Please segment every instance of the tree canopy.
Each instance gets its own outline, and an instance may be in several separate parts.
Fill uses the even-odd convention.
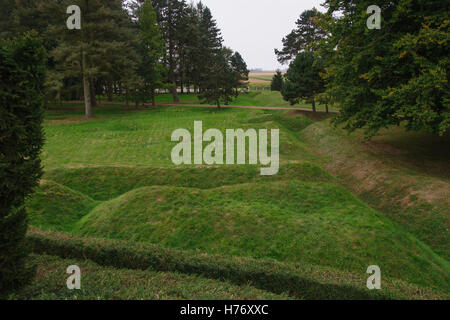
[[[448,73],[449,69],[449,21],[444,12],[448,12],[448,6],[444,1],[402,0],[395,2],[384,0],[377,3],[381,10],[381,29],[369,29],[366,24],[370,14],[366,11],[373,3],[369,1],[352,0],[348,1],[334,0],[326,0],[324,6],[328,12],[320,13],[314,9],[303,12],[297,23],[297,28],[283,39],[283,50],[275,50],[280,63],[286,63],[294,59],[286,76],[287,80],[283,88],[283,97],[294,103],[299,97],[332,103],[339,105],[340,113],[333,120],[335,124],[344,124],[349,131],[363,128],[367,137],[375,136],[380,129],[395,125],[403,125],[410,130],[425,130],[442,135],[449,130],[450,116]],[[312,99],[311,94],[306,97],[305,92],[314,92],[316,99]]]
[[[380,30],[369,30],[366,26],[367,16],[367,7],[373,3],[369,1],[341,1],[329,0],[325,2],[329,16],[340,15],[326,25],[331,36],[324,42],[324,52],[334,48],[327,74],[328,84],[328,91],[333,99],[339,103],[341,114],[335,118],[335,123],[344,123],[349,130],[364,128],[367,136],[375,135],[381,128],[403,124],[410,130],[426,130],[443,135],[448,130],[450,116],[448,75],[449,67],[449,20],[442,13],[449,9],[445,1],[434,0],[430,1],[417,1],[401,0],[396,2],[379,0],[378,4],[382,10],[382,25]]]

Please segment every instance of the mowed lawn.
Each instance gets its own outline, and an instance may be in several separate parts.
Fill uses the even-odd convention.
[[[287,101],[284,100],[280,92],[267,90],[265,91],[253,91],[246,94],[241,94],[229,104],[233,106],[249,106],[272,107],[287,107],[312,109],[312,105],[303,101],[297,104],[292,105]],[[191,94],[179,94],[180,104],[199,104],[200,102],[197,95]],[[169,94],[162,94],[157,97],[156,101],[159,103],[173,103],[173,97]],[[317,110],[325,110],[325,105],[316,105]],[[338,110],[337,106],[330,106],[329,110]]]
[[[112,165],[147,166],[151,165],[168,166],[172,165],[171,156],[171,151],[177,143],[171,142],[171,135],[174,130],[182,128],[189,130],[193,136],[194,121],[202,121],[204,130],[211,128],[220,129],[224,134],[226,129],[253,128],[257,130],[264,128],[280,129],[281,161],[302,160],[310,160],[314,159],[305,150],[300,141],[292,137],[293,133],[274,121],[275,117],[261,110],[239,110],[208,108],[161,107],[147,111],[118,111],[123,110],[121,106],[112,106],[104,108],[97,113],[98,119],[86,121],[82,120],[81,111],[70,111],[69,118],[61,119],[61,114],[57,112],[51,112],[47,124],[45,132],[47,141],[42,154],[43,163],[47,169],[61,167],[103,165]],[[300,123],[306,122],[300,118]]]
[[[385,276],[448,293],[448,263],[415,237],[355,197],[339,184],[338,180],[316,165],[322,163],[311,146],[304,141],[300,132],[312,125],[312,121],[301,115],[292,116],[289,111],[179,107],[163,107],[134,110],[112,105],[96,108],[94,120],[84,121],[81,110],[48,111],[45,127],[47,141],[43,153],[45,172],[40,188],[27,203],[31,225],[47,230],[55,230],[87,237],[97,237],[150,243],[167,248],[235,257],[246,257],[258,259],[275,259],[284,263],[305,263],[360,274],[370,265],[380,265]],[[193,132],[194,121],[203,121],[204,130],[209,128],[228,129],[280,129],[280,173],[272,177],[260,177],[259,166],[187,166],[177,167],[171,163],[171,150],[177,143],[169,141],[173,131],[182,127]]]

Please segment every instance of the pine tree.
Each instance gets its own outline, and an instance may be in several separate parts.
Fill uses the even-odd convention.
[[[235,89],[237,85],[236,82],[237,80],[231,64],[232,51],[228,48],[224,48],[209,57],[208,62],[205,67],[205,74],[200,82],[200,86],[201,92],[199,96],[200,100],[212,104],[216,104],[219,109],[222,102],[227,105],[233,98],[237,96]]]
[[[174,102],[179,102],[179,99],[177,91],[177,71],[180,63],[179,59],[180,55],[179,56],[180,51],[183,46],[184,30],[185,24],[184,26],[186,11],[186,4],[185,0],[153,0],[153,4],[157,14],[157,18],[161,28],[165,42],[166,49],[165,58],[166,65],[168,72],[168,81]]]
[[[293,60],[301,51],[316,51],[321,40],[326,37],[326,33],[318,22],[322,15],[318,10],[313,9],[311,10],[307,10],[302,13],[296,23],[296,28],[282,40],[283,44],[282,50],[275,49],[275,53],[279,62],[283,64]]]
[[[324,71],[322,60],[311,52],[301,52],[291,64],[286,74],[286,80],[281,91],[284,99],[293,105],[297,103],[302,99],[305,99],[312,104],[314,113],[316,111],[316,106],[315,104],[317,95],[325,90],[324,81],[321,75]]]
[[[235,84],[236,94],[239,94],[239,88],[244,87],[244,82],[242,81],[248,81],[249,71],[246,63],[239,52],[236,52],[232,55],[231,60],[231,66],[235,74]]]
[[[140,11],[138,24],[140,32],[140,48],[139,52],[141,56],[141,61],[138,68],[138,72],[144,81],[143,86],[143,90],[144,96],[150,96],[155,107],[155,89],[163,87],[163,78],[165,74],[165,70],[162,61],[164,53],[164,43],[153,6],[150,0],[146,0]]]
[[[277,70],[276,74],[273,77],[271,84],[271,91],[281,91],[283,87],[284,82],[283,75],[280,70]]]
[[[46,4],[45,9],[52,18],[48,34],[56,39],[58,43],[56,48],[50,54],[58,65],[57,70],[63,73],[65,78],[81,78],[84,95],[86,117],[93,117],[92,106],[94,91],[92,87],[98,78],[113,74],[120,75],[129,70],[133,70],[135,57],[132,44],[133,36],[131,21],[122,7],[122,1],[118,0],[109,1],[105,0],[76,0],[72,1],[54,2]],[[68,30],[64,21],[60,17],[67,17],[66,8],[73,3],[81,8],[82,18],[81,30]]]
[[[183,40],[184,45],[183,48],[182,59],[180,68],[182,71],[186,83],[194,86],[195,93],[197,92],[199,85],[201,75],[201,71],[204,65],[201,53],[202,48],[201,45],[202,32],[200,29],[200,25],[201,17],[198,8],[200,8],[192,3],[186,8],[186,14],[184,23],[185,27],[185,36]]]

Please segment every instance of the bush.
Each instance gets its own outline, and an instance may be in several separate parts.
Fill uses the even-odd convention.
[[[0,42],[0,71],[1,75],[0,86],[0,232],[0,296],[25,284],[33,275],[33,269],[25,265],[25,259],[28,251],[25,239],[27,223],[24,201],[37,184],[42,173],[39,155],[43,142],[42,120],[43,116],[43,86],[45,79],[45,53],[41,41],[37,39],[35,34],[31,33],[14,40],[4,40]]]
[[[383,279],[383,291],[369,291],[365,286],[367,277],[364,273],[357,275],[347,273],[322,267],[305,265],[281,263],[274,260],[258,260],[250,258],[239,258],[205,254],[195,252],[166,249],[153,244],[90,238],[85,238],[54,232],[47,232],[32,228],[28,235],[34,246],[34,252],[38,254],[45,254],[56,255],[62,258],[83,259],[89,259],[101,265],[122,268],[142,270],[152,270],[166,272],[177,272],[198,275],[208,278],[231,282],[238,285],[251,285],[257,288],[279,294],[286,293],[294,297],[304,299],[390,299],[394,298],[423,299],[444,299],[446,295],[397,280]]]

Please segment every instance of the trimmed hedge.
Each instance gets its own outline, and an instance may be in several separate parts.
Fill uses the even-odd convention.
[[[62,233],[42,231],[33,227],[28,234],[28,238],[33,244],[35,253],[55,255],[66,258],[88,259],[104,266],[143,270],[149,269],[157,271],[170,272],[176,272],[199,275],[208,278],[231,282],[238,285],[249,284],[257,288],[275,293],[287,293],[294,297],[304,299],[443,299],[445,295],[437,294],[429,289],[420,288],[401,281],[383,279],[383,290],[377,291],[370,291],[365,287],[367,276],[363,270],[360,276],[352,274],[315,266],[297,265],[281,263],[273,260],[257,260],[249,258],[242,258],[215,256],[205,254],[161,248],[152,244],[79,237]]]
[[[25,237],[27,229],[27,216],[24,206],[25,198],[30,195],[38,184],[42,173],[40,157],[40,152],[44,142],[42,125],[43,115],[43,94],[46,70],[45,62],[46,53],[36,33],[30,33],[12,40],[0,40],[0,188],[0,297],[26,284],[33,278],[34,272],[33,268],[25,264],[29,249],[26,244]]]

